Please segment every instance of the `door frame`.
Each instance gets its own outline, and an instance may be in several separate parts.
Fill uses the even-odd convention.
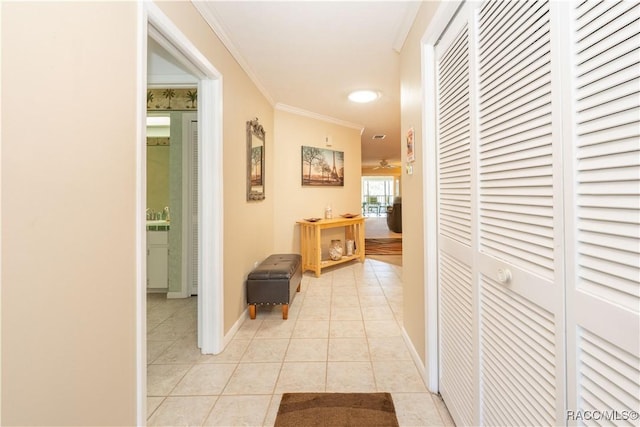
[[[438,245],[436,237],[438,230],[438,190],[437,133],[437,102],[435,48],[441,36],[464,2],[441,2],[421,39],[422,108],[422,147],[422,161],[424,165],[423,184],[423,209],[424,213],[423,224],[423,239],[425,243],[425,247],[423,263],[425,267],[425,290],[424,294],[425,318],[425,355],[426,381],[429,392],[439,393],[439,304],[438,279],[439,275],[438,262]]]
[[[146,366],[146,215],[146,118],[147,66],[147,39],[150,35],[149,26],[160,36],[162,45],[178,58],[182,58],[198,79],[198,111],[200,160],[199,177],[201,191],[199,207],[200,228],[199,265],[199,279],[201,293],[198,298],[198,317],[199,343],[202,353],[215,354],[222,351],[224,332],[223,301],[223,238],[222,111],[222,75],[164,13],[152,2],[138,2],[137,61],[137,113],[136,178],[136,262],[138,267],[136,275],[136,417],[138,425],[146,425]]]

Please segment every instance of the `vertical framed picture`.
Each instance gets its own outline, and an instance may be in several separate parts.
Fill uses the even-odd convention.
[[[344,152],[325,149],[307,146],[302,146],[301,155],[301,180],[302,186],[344,186]]]
[[[415,161],[415,157],[414,136],[414,129],[413,127],[408,130],[407,135],[407,162],[412,163]]]

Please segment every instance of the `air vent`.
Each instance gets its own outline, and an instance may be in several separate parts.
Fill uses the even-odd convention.
[[[382,140],[386,138],[386,135],[380,134],[376,134],[378,135],[373,135],[372,138],[374,140]]]

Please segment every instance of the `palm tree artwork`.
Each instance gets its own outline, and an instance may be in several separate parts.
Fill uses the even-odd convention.
[[[164,90],[162,94],[164,98],[168,99],[168,104],[167,109],[171,109],[171,99],[175,97],[176,95],[175,90],[170,88],[165,90]]]
[[[197,90],[190,90],[186,92],[186,97],[191,103],[191,108],[195,110],[196,106],[195,104],[197,100]],[[189,108],[189,106],[186,107]]]

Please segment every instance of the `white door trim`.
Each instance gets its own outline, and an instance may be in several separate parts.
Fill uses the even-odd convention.
[[[422,127],[423,131],[422,140],[422,161],[424,165],[423,184],[423,209],[424,213],[423,224],[425,248],[424,254],[425,276],[425,346],[425,358],[427,385],[430,392],[439,393],[439,353],[438,320],[438,256],[437,235],[438,225],[437,158],[436,132],[437,126],[437,102],[435,58],[435,45],[460,6],[460,2],[442,2],[434,15],[421,40],[421,69],[423,94],[422,99]]]
[[[149,26],[169,43],[178,56],[187,59],[187,64],[199,79],[198,90],[198,109],[200,156],[200,180],[201,185],[200,208],[200,257],[199,262],[201,293],[198,298],[199,333],[202,337],[200,345],[203,353],[220,353],[223,345],[223,263],[222,252],[223,230],[222,119],[222,75],[161,10],[152,1],[138,2],[139,27],[137,33],[137,89],[137,102],[136,191],[137,195],[136,206],[136,260],[138,268],[136,275],[137,288],[136,297],[136,389],[137,425],[146,425],[146,227],[145,217],[146,201],[146,150],[147,39]]]

